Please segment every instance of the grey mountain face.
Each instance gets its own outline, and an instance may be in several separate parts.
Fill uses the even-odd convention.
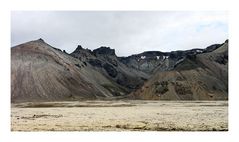
[[[117,57],[114,49],[107,47],[101,47],[92,51],[84,48],[78,45],[74,52],[69,54],[49,45],[41,39],[29,42],[11,48],[11,94],[12,102],[35,101],[77,100],[82,99],[114,99],[118,98],[139,99],[164,99],[183,100],[188,99],[193,100],[227,99],[228,71],[228,41],[222,44],[216,44],[203,49],[195,49],[183,51],[162,52],[156,51],[149,51],[126,57]],[[190,81],[195,86],[190,86]]]

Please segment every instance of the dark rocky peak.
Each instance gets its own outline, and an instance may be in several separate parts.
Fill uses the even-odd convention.
[[[82,50],[83,49],[81,45],[78,45],[76,49],[77,50]]]
[[[45,43],[45,41],[41,38],[40,37],[37,41]]]
[[[104,55],[115,55],[115,50],[110,48],[111,47],[107,47],[103,46],[97,49],[93,50],[93,53],[97,55],[97,54]]]
[[[227,43],[228,43],[228,39],[224,42]]]
[[[76,49],[70,54],[71,56],[78,59],[82,61],[85,61],[92,56],[93,56],[92,51],[88,49],[84,49],[81,45],[78,45]]]
[[[78,47],[72,52],[75,53],[76,53],[80,51],[80,50],[84,50],[83,49],[81,45],[76,46]]]
[[[76,46],[78,47],[71,53],[81,53],[81,51],[86,52],[87,52],[91,53],[92,51],[88,49],[84,49],[81,45]]]

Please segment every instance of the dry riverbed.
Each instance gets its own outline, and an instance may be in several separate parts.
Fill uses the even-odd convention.
[[[24,103],[12,104],[11,113],[11,130],[14,131],[228,131],[228,101],[143,101],[139,100],[131,101],[122,101],[99,101],[65,102],[55,102],[33,103]]]

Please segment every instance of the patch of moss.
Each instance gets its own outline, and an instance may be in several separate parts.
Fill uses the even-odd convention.
[[[155,93],[159,94],[163,94],[167,92],[169,90],[168,87],[168,82],[166,81],[159,81],[161,82],[158,81],[154,83],[155,87]]]

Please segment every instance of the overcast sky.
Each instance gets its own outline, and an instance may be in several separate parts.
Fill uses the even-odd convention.
[[[26,11],[24,12],[16,11],[11,12],[11,44],[12,46],[40,38],[44,39],[48,43],[53,46],[60,49],[65,50],[70,53],[73,52],[77,45],[82,45],[83,48],[95,49],[101,46],[108,46],[116,50],[116,54],[119,56],[127,56],[133,54],[140,53],[144,51],[165,51],[182,50],[196,48],[204,48],[212,44],[224,42],[228,37],[228,17],[227,12],[165,12],[161,11],[153,12],[130,12],[110,11],[106,12],[92,11],[81,11],[61,12],[57,11],[45,12],[38,12]]]

